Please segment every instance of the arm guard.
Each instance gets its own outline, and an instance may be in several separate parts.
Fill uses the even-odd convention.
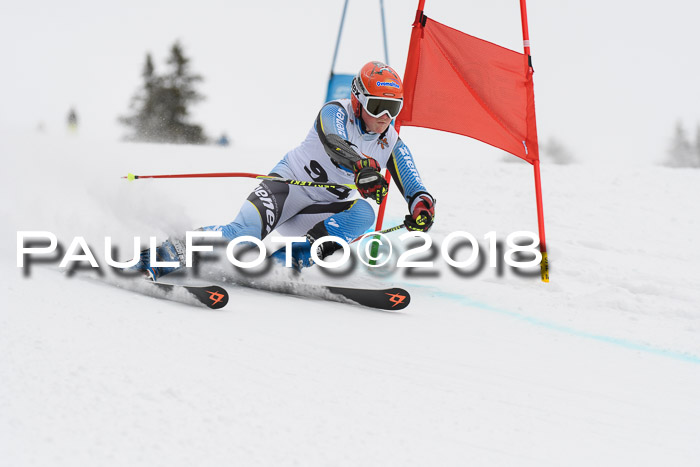
[[[316,120],[316,130],[327,154],[335,164],[351,172],[353,171],[353,164],[361,158],[353,148],[351,143],[347,139],[347,126],[348,116],[344,108],[338,103],[332,102],[323,106]]]

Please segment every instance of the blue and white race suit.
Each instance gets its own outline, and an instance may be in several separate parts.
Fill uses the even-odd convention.
[[[409,205],[410,213],[419,194],[427,192],[408,148],[391,125],[382,135],[365,131],[362,121],[353,114],[350,98],[326,103],[321,109],[315,122],[304,141],[297,147],[288,152],[282,160],[271,170],[269,174],[297,180],[346,184],[354,184],[353,163],[363,157],[372,157],[384,168],[388,168],[399,189]],[[205,227],[204,230],[219,230],[227,240],[248,234],[261,240],[275,229],[283,235],[296,236],[308,233],[314,238],[326,235],[333,235],[349,241],[361,235],[373,226],[375,215],[372,205],[359,197],[357,191],[346,188],[328,188],[304,187],[276,182],[263,181],[250,195],[233,222],[228,224]]]

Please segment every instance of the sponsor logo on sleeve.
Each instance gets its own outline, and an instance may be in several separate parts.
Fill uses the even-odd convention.
[[[416,168],[409,152],[406,148],[402,146],[398,150],[402,157],[401,158],[407,169],[412,173],[415,178],[417,182],[422,184],[422,181]]]
[[[346,140],[348,139],[346,129],[345,121],[346,115],[343,109],[338,108],[335,117],[336,130],[341,137]]]

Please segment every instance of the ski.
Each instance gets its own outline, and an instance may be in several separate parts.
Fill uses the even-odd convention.
[[[185,291],[189,297],[193,297],[200,303],[211,309],[218,309],[222,308],[228,303],[229,295],[225,289],[217,285],[197,286],[172,284],[159,282],[147,282],[150,287],[155,287],[160,290],[165,292],[165,298],[176,301],[184,302],[178,299],[182,294],[177,291]]]
[[[406,309],[410,302],[410,295],[405,289],[399,288],[375,289],[331,286],[292,282],[252,282],[236,281],[234,285],[271,292],[302,297],[359,305],[375,309],[395,311]]]
[[[177,284],[162,282],[154,282],[143,277],[135,277],[126,277],[116,278],[112,280],[99,280],[100,283],[128,291],[155,298],[168,300],[189,305],[199,306],[202,305],[215,310],[220,309],[227,305],[229,298],[228,292],[222,287],[214,284],[208,285],[195,285]]]
[[[350,288],[326,286],[325,288],[333,294],[343,297],[364,306],[385,310],[401,310],[407,307],[410,302],[410,294],[404,289],[399,288],[379,289]]]
[[[410,294],[404,289],[396,287],[381,289],[330,286],[291,281],[287,282],[275,282],[239,280],[223,280],[229,285],[247,288],[279,294],[357,305],[379,310],[396,311],[405,309],[410,303]],[[203,305],[211,309],[220,309],[227,305],[229,298],[227,290],[217,285],[191,285],[156,282],[141,279],[134,282],[108,283],[117,287],[157,298],[165,299],[191,305]]]

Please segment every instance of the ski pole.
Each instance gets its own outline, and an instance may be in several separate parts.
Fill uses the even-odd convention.
[[[130,173],[126,176],[121,177],[131,181],[139,179],[180,178],[229,178],[236,177],[251,178],[263,180],[279,182],[292,185],[307,187],[332,188],[338,188],[342,187],[352,189],[356,189],[356,185],[352,184],[333,183],[329,183],[306,181],[297,180],[280,177],[252,173],[234,172],[226,172],[222,173],[210,173],[188,174],[147,175],[135,175]]]
[[[349,243],[351,244],[367,236],[383,235],[384,234],[399,230],[406,227],[405,226],[404,224],[400,224],[390,228],[388,228],[378,232],[373,232],[368,234],[364,234],[356,238]]]

